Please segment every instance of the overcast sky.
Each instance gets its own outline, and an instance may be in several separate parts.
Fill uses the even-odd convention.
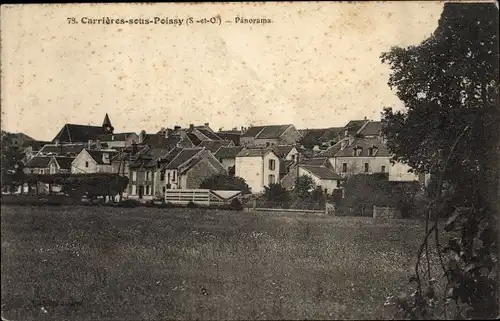
[[[380,62],[380,54],[394,46],[417,45],[435,30],[444,3],[432,2],[287,3],[181,4],[130,5],[124,4],[18,5],[1,8],[2,112],[1,124],[3,130],[25,133],[39,140],[51,140],[65,123],[101,125],[104,115],[108,113],[116,132],[145,130],[153,133],[166,126],[209,123],[214,129],[263,124],[281,124],[292,123],[299,128],[318,128],[344,125],[348,120],[364,118],[379,119],[383,106],[401,107],[401,103],[387,85],[389,68]],[[224,20],[232,20],[233,24],[211,25],[142,25],[90,25],[81,23],[81,17],[98,18],[195,18],[218,16]],[[270,18],[271,24],[234,24],[236,16],[247,18]],[[75,17],[79,24],[68,24],[67,17]]]

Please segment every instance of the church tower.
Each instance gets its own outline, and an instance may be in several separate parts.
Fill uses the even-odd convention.
[[[114,129],[110,121],[108,114],[106,113],[102,126],[105,134],[112,134],[114,130]]]

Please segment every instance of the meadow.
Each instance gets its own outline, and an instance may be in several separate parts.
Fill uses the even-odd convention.
[[[378,221],[368,218],[318,216],[313,214],[295,214],[243,212],[191,209],[127,208],[67,206],[1,206],[2,316],[10,320],[143,320],[194,319],[226,320],[243,319],[389,319],[393,313],[383,306],[387,296],[400,290],[407,283],[423,233],[422,222],[394,220]]]

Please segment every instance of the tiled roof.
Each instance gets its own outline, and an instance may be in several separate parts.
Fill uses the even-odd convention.
[[[323,134],[319,139],[319,141],[324,142],[332,141],[333,140],[337,140],[339,136],[340,133],[341,135],[343,128],[341,127],[333,127],[325,130]]]
[[[48,166],[51,160],[51,157],[45,156],[36,156],[32,158],[25,164],[25,167],[30,168],[48,168]]]
[[[321,179],[330,180],[339,180],[343,178],[337,174],[333,171],[325,167],[321,166],[300,165],[300,167],[306,170],[315,176]]]
[[[262,157],[266,155],[267,153],[272,152],[276,154],[272,149],[273,148],[246,148],[242,150],[237,154],[237,157]]]
[[[327,162],[327,158],[325,157],[321,157],[323,158],[315,158],[305,159],[301,159],[300,162],[301,165],[318,166],[322,166]]]
[[[71,170],[71,165],[73,161],[76,158],[72,157],[55,157],[55,160],[58,164],[61,169]]]
[[[220,139],[227,140],[231,140],[237,147],[240,143],[241,132],[238,131],[234,132],[226,131],[222,131],[224,132],[218,132],[217,135],[222,138]]]
[[[379,136],[381,132],[383,124],[381,121],[371,121],[367,123],[365,127],[362,128],[358,133],[364,136]]]
[[[54,143],[57,139],[60,142],[87,142],[90,140],[95,140],[101,135],[105,133],[103,127],[99,126],[93,126],[73,124],[66,124],[59,132],[53,140]]]
[[[340,150],[341,148],[341,143],[340,141],[335,144],[336,145],[331,146],[317,155],[320,157],[335,157]]]
[[[39,151],[40,154],[48,154],[50,153],[58,155],[66,155],[70,154],[75,156],[81,152],[86,146],[86,144],[81,143],[79,144],[60,144],[56,146],[56,145],[52,144],[44,145]]]
[[[260,126],[250,127],[241,137],[253,137],[257,139],[274,139],[278,138],[292,125],[288,124],[289,125],[276,125]]]
[[[210,129],[204,126],[199,126],[194,128],[196,128],[196,129],[208,138],[212,140],[221,140],[221,138]]]
[[[215,153],[222,147],[228,146],[234,143],[232,141],[224,140],[212,140],[210,141],[203,141],[197,146],[200,147],[204,147],[209,150],[213,153]]]
[[[339,157],[391,157],[391,155],[384,144],[382,142],[381,138],[377,137],[373,138],[360,138],[354,139],[352,143],[347,146],[342,150],[339,150],[336,156]],[[369,154],[369,149],[376,147],[376,154],[372,156]],[[354,149],[356,147],[362,150],[360,155],[354,155]]]
[[[239,146],[235,146],[237,147],[221,147],[214,156],[218,159],[220,159],[235,158],[238,153],[242,151],[243,147]]]
[[[342,128],[341,135],[344,135],[346,130],[347,130],[349,135],[355,135],[368,120],[351,120],[353,121],[349,121],[347,125]]]
[[[147,154],[147,159],[149,159],[150,160],[143,165],[146,167],[151,167],[156,166],[158,159],[167,156],[171,150],[172,149],[164,148],[151,148]]]
[[[192,143],[196,146],[200,144],[201,142],[201,141],[196,135],[191,133],[187,133],[187,136]]]
[[[179,166],[186,162],[197,154],[204,149],[200,148],[185,148],[178,154],[176,156],[165,168],[168,169],[178,169]]]
[[[314,128],[312,129],[303,129],[299,131],[301,133],[303,142],[304,141],[319,141],[320,137],[323,136],[328,129],[324,128],[322,129]]]
[[[273,151],[281,158],[282,158],[286,157],[295,146],[293,145],[276,145],[278,146],[273,146]]]
[[[104,142],[109,141],[125,141],[132,135],[136,135],[136,134],[132,132],[127,132],[129,133],[121,133],[107,134],[103,134],[98,137],[99,140]]]

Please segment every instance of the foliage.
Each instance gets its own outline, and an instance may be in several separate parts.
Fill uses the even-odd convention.
[[[24,174],[23,171],[23,166],[22,160],[24,155],[22,153],[20,148],[13,143],[12,139],[12,135],[6,132],[2,131],[1,134],[1,178],[2,190],[9,189],[9,192],[14,192],[18,186],[22,184]]]
[[[37,181],[49,184],[57,184],[62,186],[62,192],[76,199],[80,199],[84,196],[93,199],[99,196],[111,196],[113,197],[123,192],[126,188],[128,184],[128,178],[117,174],[107,173],[86,173],[84,174],[65,174],[43,175],[29,175],[28,181]]]
[[[186,206],[188,208],[197,208],[198,206],[197,204],[192,201],[189,201]]]
[[[404,217],[409,217],[412,213],[415,193],[419,190],[419,184],[416,182],[390,182],[385,174],[361,174],[355,175],[348,178],[344,185],[345,198],[341,200],[341,205],[344,209],[344,212],[354,213],[354,215],[366,215],[370,216],[374,205],[396,207],[400,209]]]
[[[239,199],[236,198],[232,200],[230,204],[230,208],[234,210],[239,210],[237,211],[243,210],[243,205]]]
[[[294,189],[294,193],[296,197],[302,200],[305,199],[310,198],[310,194],[313,189],[317,187],[316,186],[313,180],[310,176],[306,175],[300,175],[302,176],[297,177]]]
[[[210,177],[206,178],[200,185],[199,189],[223,190],[235,190],[242,191],[243,194],[249,194],[250,192],[249,186],[248,186],[243,178],[230,176],[230,175],[221,174]]]
[[[383,131],[387,138],[388,146],[398,160],[406,163],[420,172],[428,172],[438,177],[429,193],[433,198],[428,207],[427,219],[434,218],[432,228],[426,223],[426,236],[420,248],[414,277],[418,288],[410,303],[403,308],[416,313],[410,317],[429,317],[430,306],[424,298],[420,263],[423,252],[429,254],[429,238],[433,231],[441,266],[447,278],[446,290],[442,299],[455,301],[457,306],[466,305],[466,310],[456,311],[454,317],[491,318],[498,315],[498,272],[495,280],[495,261],[498,251],[494,230],[498,191],[498,125],[500,120],[498,110],[498,83],[499,65],[498,42],[498,8],[493,4],[461,4],[446,3],[438,27],[432,36],[419,45],[406,48],[394,48],[381,56],[383,62],[387,62],[392,70],[389,81],[389,86],[396,89],[397,95],[406,107],[403,111],[384,110],[382,117],[385,123]],[[448,230],[454,235],[445,249],[451,255],[446,265],[440,245],[438,219],[449,216]],[[428,260],[426,278],[431,279]]]
[[[279,184],[270,184],[269,186],[265,186],[264,198],[269,202],[287,204],[290,200],[290,196],[288,192],[284,187]]]

